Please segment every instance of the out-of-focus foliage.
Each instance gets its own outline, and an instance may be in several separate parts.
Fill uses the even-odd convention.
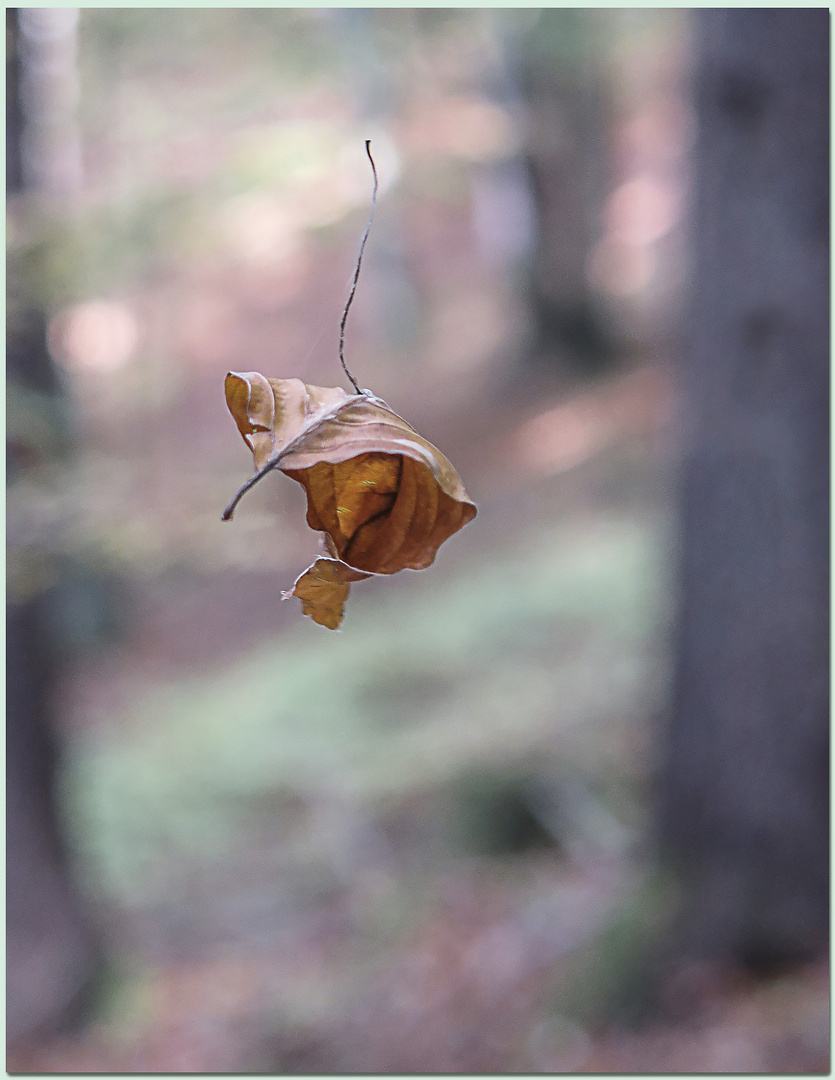
[[[136,889],[159,904],[193,864],[212,874],[210,860],[233,852],[235,832],[247,823],[268,827],[275,858],[331,864],[361,856],[364,831],[338,841],[316,807],[346,802],[373,840],[380,826],[374,819],[386,807],[433,799],[475,769],[488,771],[511,763],[543,778],[581,767],[612,787],[613,813],[622,820],[610,833],[595,820],[597,800],[578,801],[551,830],[569,849],[623,844],[638,820],[636,779],[617,781],[628,760],[641,777],[630,730],[648,684],[660,694],[662,674],[641,650],[661,603],[655,578],[658,538],[616,516],[601,530],[551,528],[483,561],[440,581],[414,579],[399,598],[359,597],[350,629],[331,644],[312,629],[306,640],[266,643],[242,662],[213,677],[206,674],[151,694],[121,731],[80,741],[71,775],[81,837],[108,887],[129,898]],[[278,879],[269,888],[293,889],[293,878]],[[549,721],[554,700],[565,703],[560,717]],[[585,729],[594,715],[594,735]],[[220,861],[216,873],[230,872]]]

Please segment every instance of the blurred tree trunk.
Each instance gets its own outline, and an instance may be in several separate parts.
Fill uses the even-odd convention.
[[[601,370],[612,357],[612,344],[599,300],[586,275],[589,257],[599,235],[608,178],[605,167],[608,145],[604,91],[597,38],[599,29],[585,10],[545,8],[517,47],[516,74],[530,120],[524,155],[529,174],[535,210],[535,239],[528,281],[528,295],[534,321],[530,354],[533,361],[561,364],[566,370],[587,374]]]
[[[7,194],[18,192],[22,187],[22,136],[23,114],[22,110],[19,47],[19,34],[18,13],[16,9],[6,9],[7,47],[7,83],[6,106],[7,123],[6,144]]]
[[[10,585],[7,594],[7,1041],[12,1042],[57,1026],[72,1015],[95,969],[97,953],[70,876],[56,801],[58,750],[55,729],[55,695],[58,685],[59,655],[51,593],[43,588],[43,575],[31,572],[32,555],[16,549],[16,524],[11,517],[7,536]],[[9,413],[7,428],[7,480],[13,482],[55,450],[64,449],[59,382],[47,348],[45,316],[21,284],[14,260],[8,261],[7,334],[7,385]],[[7,10],[7,197],[13,198],[23,191],[22,142],[25,117],[21,104],[20,24],[18,10]],[[51,429],[49,447],[39,425],[26,423],[30,413]]]
[[[680,580],[681,598],[671,727],[662,772],[661,833],[667,856],[681,871],[685,901],[681,930],[685,955],[764,968],[809,957],[826,942],[829,912],[829,785],[828,694],[829,630],[829,13],[824,9],[705,10],[696,13],[696,104],[699,133],[696,149],[691,322],[682,370],[684,459],[682,464]]]
[[[96,968],[96,950],[69,872],[56,802],[58,751],[54,732],[53,697],[57,684],[53,641],[50,632],[49,597],[41,594],[7,606],[7,1039],[11,1042],[62,1026],[74,1017]]]

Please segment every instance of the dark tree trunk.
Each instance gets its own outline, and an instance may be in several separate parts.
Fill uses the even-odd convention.
[[[808,958],[826,942],[829,911],[828,608],[829,604],[829,13],[823,9],[704,10],[697,15],[695,187],[691,324],[682,368],[684,453],[681,496],[680,611],[671,727],[662,772],[661,833],[667,855],[679,867],[684,885],[683,948],[691,956],[761,967]]]
[[[7,1017],[7,1038],[12,1041],[60,1026],[74,1018],[96,969],[97,952],[69,873],[56,802],[58,753],[54,731],[53,698],[57,675],[49,612],[50,597],[43,594],[7,606]]]
[[[96,969],[98,954],[71,879],[56,800],[58,759],[55,696],[58,684],[60,646],[55,633],[54,594],[42,591],[34,579],[15,596],[21,578],[12,568],[27,560],[15,538],[16,522],[10,517],[7,536],[10,579],[17,582],[7,593],[6,777],[7,781],[7,933],[7,1041],[12,1042],[58,1027],[75,1016]],[[26,294],[12,261],[8,264],[7,375],[10,415],[7,430],[7,481],[14,482],[49,451],[42,436],[37,443],[26,433],[26,424],[12,414],[23,397],[43,403],[39,415],[54,418],[54,448],[62,444],[60,386],[47,346],[45,315]],[[7,11],[7,192],[9,196],[22,191],[21,146],[24,117],[21,111],[18,10]]]

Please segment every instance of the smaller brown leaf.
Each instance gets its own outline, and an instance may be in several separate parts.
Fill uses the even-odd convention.
[[[368,578],[373,574],[356,570],[337,559],[319,558],[296,581],[292,589],[282,594],[284,600],[296,595],[301,600],[303,615],[309,615],[317,623],[331,629],[337,629],[342,622],[345,604],[350,590],[350,583]]]

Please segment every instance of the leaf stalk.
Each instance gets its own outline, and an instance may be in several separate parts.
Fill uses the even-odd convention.
[[[355,295],[363,255],[366,243],[374,217],[378,187],[378,177],[374,161],[371,152],[371,140],[365,140],[365,149],[370,162],[373,175],[372,205],[368,221],[362,238],[354,275],[349,295],[341,317],[339,344],[339,358],[344,371],[354,388],[358,394],[365,394],[348,368],[344,356],[344,335],[348,314]]]

